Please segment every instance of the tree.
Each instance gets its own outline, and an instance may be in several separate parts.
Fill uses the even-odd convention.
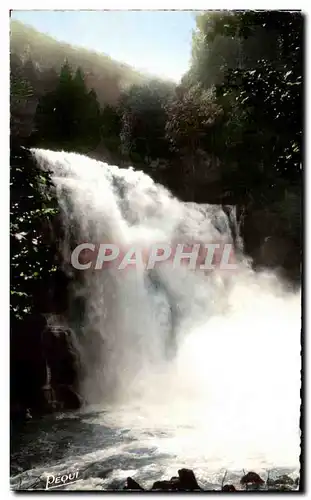
[[[260,198],[263,203],[277,194],[278,187],[284,191],[283,178],[290,182],[300,182],[301,170],[302,128],[302,97],[301,93],[302,75],[302,43],[303,19],[301,13],[278,12],[234,11],[228,12],[205,13],[197,17],[197,29],[194,35],[193,47],[192,66],[184,81],[184,85],[193,85],[193,81],[199,81],[203,88],[210,88],[216,84],[217,103],[223,108],[223,120],[214,143],[214,153],[219,157],[222,167],[222,176],[224,185],[231,185],[238,198]]]
[[[35,120],[36,124],[36,134],[35,138],[37,143],[45,147],[55,147],[67,149],[72,149],[79,152],[86,152],[95,148],[100,140],[100,109],[96,94],[93,90],[89,91],[87,89],[82,71],[78,69],[74,76],[69,65],[65,63],[61,70],[58,84],[55,90],[44,95],[41,99],[38,106]]]
[[[222,111],[220,107],[216,102],[215,96],[213,90],[206,91],[198,84],[181,94],[167,104],[166,110],[168,117],[166,125],[166,136],[173,150],[181,155],[189,156],[194,155],[199,148],[208,148],[212,153],[213,147],[214,131],[213,127],[222,115]]]
[[[199,14],[196,20],[196,29],[193,36],[192,57],[192,64],[189,72],[192,77],[193,81],[198,81],[205,87],[223,83],[228,70],[251,70],[260,66],[260,61],[264,60],[277,68],[281,69],[287,57],[285,53],[287,49],[295,39],[301,46],[300,24],[302,20],[301,14],[296,13],[273,11],[219,11]]]
[[[202,181],[205,182],[211,173],[210,169],[215,167],[214,160],[214,152],[218,129],[221,125],[222,115],[222,110],[216,101],[214,91],[202,89],[201,85],[197,84],[184,91],[180,89],[176,94],[175,98],[168,103],[166,108],[168,119],[166,125],[166,137],[175,156],[179,161],[179,170],[182,183],[189,186],[192,198],[194,199],[196,188]]]
[[[101,113],[101,127],[100,131],[101,135],[101,139],[107,149],[113,152],[120,152],[121,142],[120,136],[121,130],[121,118],[117,108],[107,105],[106,105]]]
[[[123,151],[131,157],[138,158],[143,161],[147,158],[153,159],[169,157],[169,148],[165,136],[165,126],[167,118],[167,113],[165,105],[173,93],[174,87],[173,85],[155,80],[146,85],[134,85],[122,95],[119,106],[121,118],[121,142]]]
[[[33,85],[25,73],[24,68],[21,61],[16,57],[11,57],[10,64],[10,127],[11,135],[17,136],[23,140],[31,134],[33,129],[33,118],[37,102],[34,93]],[[28,70],[28,77],[30,71],[29,67],[32,64],[30,60],[27,66]]]

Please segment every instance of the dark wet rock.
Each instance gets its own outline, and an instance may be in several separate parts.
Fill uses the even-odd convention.
[[[126,486],[125,484],[124,490],[142,491],[145,491],[135,480],[130,477],[128,477],[126,481]]]
[[[32,419],[32,415],[30,413],[29,408],[26,408],[22,406],[17,403],[13,404],[11,404],[10,411],[10,415],[11,421],[13,424],[26,422],[28,420]]]
[[[276,486],[269,487],[269,491],[294,491],[294,488],[292,486],[283,484],[278,484],[280,485],[274,485]]]
[[[11,318],[10,347],[10,397],[11,417],[19,419],[26,414],[27,407],[33,413],[41,409],[44,405],[44,397],[41,389],[45,382],[46,372],[46,367],[41,342],[41,335],[42,331],[45,326],[45,320],[41,317],[31,316],[21,321]]]
[[[240,483],[245,486],[247,491],[297,491],[297,486],[300,478],[298,478],[294,481],[289,475],[282,475],[275,479],[268,479],[265,483],[261,477],[256,473],[252,471],[249,472],[241,478]],[[180,469],[178,472],[178,477],[174,476],[169,480],[163,480],[155,481],[150,491],[157,492],[168,492],[177,491],[181,492],[190,491],[219,491],[219,489],[207,488],[203,490],[198,484],[194,472],[190,469]],[[141,491],[145,491],[136,481],[129,477],[123,490]],[[228,492],[245,491],[245,489],[239,490],[232,484],[225,484],[221,487],[221,491]]]
[[[275,479],[268,479],[267,484],[269,486],[269,490],[276,491],[292,491],[294,486],[298,484],[295,480],[286,474],[282,474],[284,475],[278,477]],[[298,479],[299,482],[299,478],[298,477],[296,480]]]
[[[167,480],[157,481],[153,484],[152,489],[153,490],[170,491],[175,490],[179,490],[179,486],[180,486],[179,482],[179,478],[178,481]]]
[[[194,474],[192,470],[188,469],[180,469],[178,472],[179,477],[174,476],[169,480],[163,480],[155,482],[152,487],[152,491],[190,491],[201,490],[198,484]]]
[[[191,491],[196,490],[200,490],[200,489],[193,471],[190,469],[183,468],[183,469],[178,470],[178,473],[182,490],[189,490]]]
[[[235,489],[234,485],[231,484],[227,484],[222,487],[222,491],[230,492],[232,491],[236,491],[236,487]]]
[[[74,345],[73,333],[69,328],[61,326],[47,326],[42,335],[43,350],[49,372],[48,381],[52,396],[49,401],[50,406],[55,406],[65,409],[76,409],[81,408],[82,400],[75,388],[77,384],[77,376],[79,365],[79,358]]]
[[[286,475],[283,475],[276,478],[275,483],[275,485],[283,484],[286,485],[294,485],[294,481],[290,476]]]
[[[76,381],[76,371],[78,359],[73,343],[73,332],[68,328],[60,326],[48,326],[43,333],[43,344],[45,357],[51,373],[51,378],[50,382],[52,386],[65,385],[74,385]]]
[[[240,224],[241,236],[243,240],[245,253],[251,257],[255,268],[264,268],[277,269],[282,272],[283,276],[293,282],[300,281],[301,269],[301,249],[300,211],[299,202],[296,209],[299,216],[295,230],[295,235],[286,222],[280,217],[275,205],[266,206],[265,208],[252,206],[241,208],[243,212],[240,217]]]
[[[156,481],[152,486],[152,490],[169,491],[184,491],[185,489],[182,484],[179,477],[174,476],[169,480]]]
[[[61,401],[61,409],[72,410],[79,409],[83,403],[83,398],[70,386],[64,385],[60,385],[55,388],[55,390],[57,401]]]
[[[264,484],[264,482],[262,478],[256,473],[251,471],[252,472],[249,472],[241,478],[240,483],[244,485],[250,484],[255,485],[260,485]]]
[[[180,491],[183,491],[183,486],[179,477],[174,476],[172,477],[171,477],[170,481],[172,485],[172,488],[173,490],[176,489]]]
[[[77,376],[79,369],[79,358],[74,341],[73,332],[68,328],[60,326],[50,326],[44,317],[35,315],[25,319],[23,322],[14,320],[11,323],[11,342],[12,348],[10,353],[11,371],[11,418],[16,421],[27,419],[32,415],[52,412],[56,410],[66,409],[70,410],[79,409],[84,402],[77,391]]]

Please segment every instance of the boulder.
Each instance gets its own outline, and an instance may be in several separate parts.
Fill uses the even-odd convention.
[[[51,373],[50,377],[50,382],[52,386],[63,385],[74,385],[76,381],[78,356],[74,347],[73,336],[73,332],[68,328],[64,326],[50,326],[49,324],[43,332],[42,337],[42,341],[45,357]]]
[[[41,389],[45,382],[46,374],[46,366],[41,343],[41,333],[46,324],[44,318],[40,316],[33,315],[26,318],[22,321],[18,321],[11,317],[10,358],[10,394],[11,412],[12,418],[25,416],[27,408],[31,408],[31,412],[40,412],[44,407],[45,403],[44,396]]]
[[[275,484],[279,484],[294,485],[294,480],[289,476],[285,474],[280,476],[275,480]]]
[[[262,478],[256,473],[251,471],[252,472],[249,472],[241,478],[240,483],[244,485],[250,484],[255,485],[260,485],[264,484],[264,482]]]
[[[124,490],[141,491],[145,491],[135,480],[130,477],[128,477],[126,481],[126,485],[124,488]]]
[[[79,395],[76,389],[79,359],[78,354],[74,346],[74,342],[73,333],[70,328],[63,326],[48,325],[42,333],[42,344],[48,370],[47,377],[47,383],[52,389],[55,395],[55,399],[61,408],[66,409],[77,409],[81,407],[82,399]]]
[[[288,485],[292,486],[295,483],[293,479],[289,476],[285,474],[280,476],[275,479],[269,479],[267,482],[269,486]]]
[[[183,468],[183,469],[178,470],[179,479],[180,481],[180,485],[182,490],[188,490],[192,491],[201,489],[198,484],[195,476],[193,471],[190,469]]]
[[[152,489],[152,490],[171,491],[180,491],[181,489],[180,482],[179,478],[172,477],[171,480],[167,480],[157,481],[153,484]]]
[[[234,485],[231,484],[227,484],[222,487],[222,491],[230,492],[232,491],[236,491],[236,487],[235,489]]]
[[[62,409],[73,410],[78,409],[82,406],[83,402],[83,398],[76,392],[74,388],[69,385],[62,384],[55,387],[56,400],[61,403]]]
[[[179,477],[174,476],[169,480],[156,481],[152,487],[152,491],[156,490],[161,491],[192,491],[201,490],[198,484],[194,474],[192,470],[188,469],[181,469],[177,472]]]

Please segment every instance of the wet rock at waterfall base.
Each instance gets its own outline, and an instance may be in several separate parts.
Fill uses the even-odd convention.
[[[15,424],[18,423],[22,423],[32,419],[32,416],[29,408],[26,408],[18,404],[12,404],[10,408],[10,412],[11,422]]]
[[[150,491],[201,491],[194,474],[192,470],[188,469],[180,469],[178,472],[178,476],[171,477],[171,480],[165,480],[155,481]],[[135,480],[128,476],[124,490],[139,491],[146,491]]]
[[[77,354],[73,346],[72,335],[72,331],[68,328],[60,326],[48,326],[43,333],[43,343],[46,359],[51,371],[51,384],[56,386],[59,385],[73,385],[76,381],[76,376]]]
[[[189,490],[191,491],[196,490],[200,490],[200,489],[193,471],[190,469],[183,468],[183,469],[178,470],[178,473],[180,481],[181,486],[183,490]]]
[[[201,490],[198,484],[194,474],[192,470],[188,469],[181,469],[177,472],[179,477],[174,476],[169,480],[156,481],[153,485],[152,488],[153,491],[197,491]]]
[[[292,487],[292,486],[287,485],[283,484],[279,484],[281,485],[269,486],[268,490],[269,492],[278,491],[286,491],[290,492],[297,491],[297,489]]]
[[[264,484],[264,482],[262,478],[256,473],[251,471],[252,472],[249,472],[241,478],[240,483],[243,485],[255,485],[259,486],[263,484]]]
[[[156,481],[153,485],[152,488],[153,491],[183,491],[183,489],[179,477],[173,477],[169,480]]]
[[[195,475],[191,469],[180,469],[178,472],[178,477],[174,476],[169,480],[161,480],[155,481],[151,489],[147,490],[143,488],[132,478],[127,478],[126,484],[123,490],[140,491],[163,492],[170,492],[177,491],[181,492],[192,491],[220,491],[219,488],[213,489],[212,488],[202,489],[198,484]],[[299,483],[299,478],[293,479],[287,475],[280,476],[275,479],[270,479],[268,478],[266,482],[256,473],[251,471],[242,477],[240,481],[242,488],[240,488],[236,485],[227,483],[221,487],[221,491],[227,492],[250,491],[254,491],[258,490],[263,491],[297,491],[297,487]]]
[[[294,485],[294,481],[290,476],[286,475],[282,475],[276,479],[276,483],[274,484],[279,484]]]
[[[73,410],[80,408],[82,404],[82,399],[76,390],[78,366],[79,362],[78,355],[74,347],[73,338],[73,332],[68,328],[64,326],[52,325],[48,325],[44,331],[42,336],[45,358],[50,371],[50,377],[49,384],[53,391],[57,406],[62,409]]]
[[[41,333],[45,326],[45,319],[31,315],[22,321],[18,321],[12,317],[10,328],[11,347],[10,352],[10,411],[12,421],[21,421],[26,420],[26,414],[28,407],[33,415],[43,408],[45,403],[41,388],[44,384],[46,379],[46,366],[41,344]]]
[[[126,486],[125,484],[124,490],[139,491],[145,491],[135,480],[130,477],[128,477],[126,481]]]
[[[235,487],[233,487],[235,486],[231,484],[227,484],[222,487],[222,491],[229,492],[237,491]]]
[[[275,479],[271,479],[269,478],[267,482],[268,486],[282,486],[284,485],[289,486],[293,486],[295,483],[295,481],[289,476],[285,474],[280,476]]]
[[[78,409],[82,406],[83,402],[83,400],[81,396],[70,386],[64,385],[60,385],[56,388],[55,393],[56,391],[57,400],[62,402],[61,407],[62,409],[69,410],[73,410]]]

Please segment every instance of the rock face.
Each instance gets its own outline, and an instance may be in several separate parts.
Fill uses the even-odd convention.
[[[73,338],[73,333],[69,328],[58,326],[47,326],[42,333],[42,344],[45,358],[48,369],[46,385],[47,390],[50,387],[55,398],[57,405],[64,409],[76,409],[81,406],[82,400],[77,391],[77,379],[79,360],[77,352],[74,347]]]
[[[222,491],[231,492],[236,491],[236,487],[235,489],[234,485],[231,484],[227,484],[222,487]]]
[[[280,215],[271,210],[254,209],[246,211],[242,218],[241,231],[241,236],[244,242],[244,252],[252,258],[254,267],[258,269],[263,268],[278,270],[280,274],[291,282],[300,282],[301,276],[302,249],[301,230],[301,220],[299,216],[291,229],[282,219]]]
[[[180,487],[179,478],[172,477],[171,480],[167,480],[157,481],[153,484],[152,489],[152,490],[159,491],[180,491]]]
[[[296,479],[296,481],[288,475],[284,474],[274,479],[269,478],[267,482],[268,486],[276,487],[283,486],[285,487],[290,486],[296,485],[296,487],[299,483],[299,478]]]
[[[151,491],[201,491],[194,474],[192,469],[182,469],[178,470],[178,477],[174,476],[169,480],[156,481],[152,486]],[[129,477],[126,482],[125,490],[129,490],[136,491],[138,490],[145,491],[136,481]]]
[[[10,360],[10,378],[11,416],[14,418],[24,418],[28,407],[34,412],[42,410],[45,406],[45,401],[42,389],[46,379],[46,366],[41,341],[41,333],[45,326],[45,321],[43,317],[37,316],[32,316],[23,321],[11,321]]]
[[[37,168],[29,151],[22,147],[18,139],[11,136],[11,152],[10,156],[11,172],[11,224],[10,233],[11,255],[19,264],[12,265],[11,278],[10,356],[10,375],[11,415],[13,419],[22,420],[26,418],[27,407],[33,415],[54,409],[58,399],[63,407],[78,408],[80,401],[76,394],[76,374],[70,342],[66,342],[63,335],[56,342],[56,335],[51,335],[47,330],[46,314],[65,314],[68,309],[68,288],[70,280],[63,271],[61,265],[61,257],[58,253],[58,241],[61,240],[62,229],[59,217],[50,218],[40,217],[40,222],[34,226],[28,222],[23,229],[31,235],[34,230],[42,238],[40,250],[41,260],[35,260],[37,267],[42,263],[43,270],[40,279],[26,281],[21,279],[28,265],[34,261],[33,245],[27,240],[21,248],[17,236],[16,221],[24,213],[28,216],[32,211],[41,210],[40,196],[36,199],[33,182],[37,174]],[[17,313],[16,305],[24,304],[18,302],[16,290],[27,292],[29,309],[25,315]],[[47,367],[50,361],[52,366],[53,388],[47,380]],[[49,271],[54,265],[59,267],[54,273]],[[20,258],[21,254],[27,257]],[[14,208],[17,202],[18,208]],[[32,202],[25,201],[32,199]]]
[[[145,491],[135,480],[130,477],[128,477],[126,481],[126,485],[124,488],[124,490],[139,491]]]
[[[179,479],[180,481],[180,485],[183,490],[190,490],[188,491],[200,490],[200,489],[193,471],[190,469],[183,468],[183,469],[178,470]]]
[[[83,402],[78,393],[77,385],[78,365],[78,357],[72,341],[72,333],[70,329],[62,327],[52,327],[47,325],[45,319],[41,316],[33,316],[19,323],[11,322],[11,350],[10,354],[11,374],[11,418],[16,419],[25,419],[28,407],[32,414],[52,411],[56,409],[78,409]]]
[[[240,481],[242,485],[251,484],[256,485],[260,485],[264,484],[264,482],[262,478],[256,473],[251,471],[252,472],[249,472],[241,478],[241,481]]]
[[[232,484],[226,484],[221,487],[221,491],[229,492],[257,490],[266,491],[297,491],[297,487],[299,483],[299,477],[295,481],[287,475],[280,476],[274,480],[268,478],[266,482],[255,472],[250,471],[241,478],[240,483],[241,486],[236,487]],[[150,490],[146,490],[139,485],[135,480],[129,477],[123,490],[136,491],[145,491],[162,492],[181,491],[185,492],[194,491],[220,491],[212,488],[204,490],[198,485],[194,472],[190,469],[180,469],[178,472],[178,477],[174,476],[169,480],[156,481]]]

